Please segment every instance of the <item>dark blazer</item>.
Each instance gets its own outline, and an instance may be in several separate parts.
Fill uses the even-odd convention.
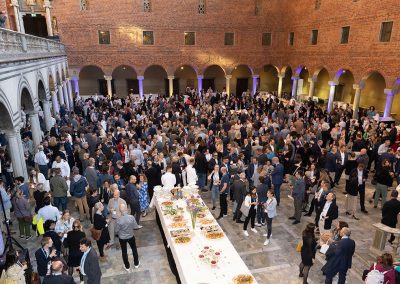
[[[384,203],[382,210],[382,218],[381,223],[390,227],[395,228],[396,228],[397,222],[397,217],[400,212],[400,201],[395,198],[393,198]]]
[[[328,154],[327,152],[325,163],[325,168],[330,172],[336,172],[337,168],[337,155],[332,153],[333,152],[329,152]]]
[[[61,274],[63,275],[49,275],[45,277],[42,283],[43,284],[75,284],[76,282],[74,281],[72,276]]]
[[[39,276],[44,276],[47,274],[48,264],[50,260],[51,262],[51,257],[46,257],[46,256],[42,248],[39,248],[39,249],[35,251],[35,256],[37,264],[37,269]]]
[[[332,203],[329,208],[326,215],[327,218],[324,221],[324,229],[326,230],[330,230],[332,225],[333,220],[337,219],[338,217],[338,207],[336,204],[336,200],[333,200]],[[323,199],[320,203],[319,210],[319,214],[321,214],[325,205],[326,201],[326,199]]]
[[[240,180],[235,180],[232,185],[231,190],[233,190],[233,197],[235,201],[239,204],[243,201],[247,193],[246,188],[246,183],[243,181],[239,179]]]
[[[322,267],[322,271],[329,276],[333,275],[340,271],[346,272],[347,270],[351,268],[352,264],[352,259],[355,249],[355,242],[351,239],[347,238],[343,238],[336,242],[332,243],[326,253],[326,257],[327,263]]]
[[[284,168],[282,164],[280,163],[274,167],[274,169],[271,174],[272,182],[272,184],[281,184],[283,183],[284,173]]]
[[[89,252],[85,259],[84,264],[84,271],[88,278],[88,283],[95,284],[100,284],[101,274],[102,276],[101,270],[99,265],[99,261],[98,256],[94,248],[92,247]]]
[[[250,181],[254,173],[255,165],[254,163],[250,163],[247,169],[247,179]]]

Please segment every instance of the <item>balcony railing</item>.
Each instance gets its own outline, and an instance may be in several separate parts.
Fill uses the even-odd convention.
[[[66,56],[65,49],[63,44],[57,41],[47,39],[26,34],[19,33],[11,30],[0,28],[0,63],[41,58],[60,56]]]

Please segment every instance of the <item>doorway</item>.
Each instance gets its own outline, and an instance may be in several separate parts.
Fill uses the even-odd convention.
[[[139,94],[139,81],[136,79],[126,79],[127,83],[127,94]]]
[[[103,96],[107,97],[108,93],[108,91],[107,80],[103,79],[99,79],[98,81],[99,87],[99,95],[103,95]],[[117,93],[115,91],[114,79],[112,79],[111,82],[112,94],[113,94]]]
[[[215,92],[215,79],[213,78],[209,79],[203,79],[202,83],[202,87],[205,92],[210,88]]]
[[[46,19],[43,15],[39,14],[27,14],[23,16],[23,21],[24,25],[25,33],[28,34],[40,37],[46,37],[48,36],[47,29]]]
[[[243,92],[247,92],[248,88],[248,83],[249,79],[247,78],[237,78],[236,91],[236,96],[242,96]]]

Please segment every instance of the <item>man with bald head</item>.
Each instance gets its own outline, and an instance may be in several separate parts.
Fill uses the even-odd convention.
[[[43,284],[75,284],[75,283],[72,276],[66,275],[62,273],[63,267],[64,266],[61,260],[53,260],[51,264],[51,275],[48,275],[44,277]]]
[[[122,215],[116,222],[115,231],[118,235],[121,248],[122,256],[124,264],[124,269],[128,272],[130,272],[130,264],[128,259],[127,248],[127,244],[129,244],[132,250],[132,254],[134,259],[134,264],[135,268],[139,268],[140,264],[136,244],[134,234],[134,230],[138,229],[140,228],[136,222],[136,219],[132,215],[128,214],[127,205],[125,204],[120,204],[119,209]]]

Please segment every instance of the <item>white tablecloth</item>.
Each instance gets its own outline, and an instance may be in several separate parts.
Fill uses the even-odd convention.
[[[154,202],[158,212],[164,233],[174,258],[181,282],[189,284],[233,284],[233,278],[239,274],[251,274],[249,270],[229,240],[226,236],[220,239],[212,240],[207,239],[201,232],[198,224],[189,244],[176,244],[170,234],[170,230],[169,225],[173,222],[171,217],[164,215],[160,205],[165,199],[159,198],[155,198]],[[209,246],[216,250],[221,250],[221,256],[217,267],[213,267],[200,261],[199,256],[200,252],[205,246]],[[192,228],[190,215],[185,209],[184,217],[187,221],[188,227]],[[214,218],[211,213],[207,210],[207,218]],[[215,221],[213,225],[218,223]],[[254,280],[254,284],[257,282]]]

